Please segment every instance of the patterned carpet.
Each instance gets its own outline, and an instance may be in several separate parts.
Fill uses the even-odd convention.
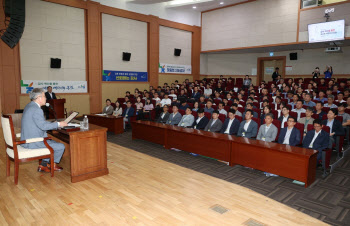
[[[184,151],[177,152],[171,150],[167,150],[160,145],[141,140],[131,140],[131,131],[118,135],[108,133],[108,141],[163,160],[227,181],[246,187],[264,195],[332,225],[350,225],[350,154],[346,154],[333,173],[329,175],[326,179],[322,179],[322,169],[317,169],[316,181],[311,186],[306,189],[303,186],[292,183],[293,180],[281,177],[266,177],[261,171],[250,169],[240,166],[231,167],[218,161],[200,156],[195,157]]]

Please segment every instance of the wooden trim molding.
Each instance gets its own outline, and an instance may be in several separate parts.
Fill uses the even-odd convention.
[[[258,0],[247,0],[247,1],[236,3],[220,7],[204,11],[201,12],[204,13],[217,10],[229,7],[231,7],[243,4],[253,2]]]
[[[248,49],[259,48],[271,47],[276,46],[292,45],[304,43],[306,42],[291,42],[289,43],[282,43],[266,45],[253,46],[245,47],[230,48],[224,49],[211,50],[201,51],[201,53],[205,53],[220,52],[236,50]]]
[[[179,76],[177,75],[184,76],[193,76],[193,74],[186,74],[172,73],[159,73],[159,75],[166,75],[164,76],[171,75],[176,75]]]
[[[312,78],[312,75],[310,74],[303,74],[299,75],[285,75],[286,78],[290,77],[295,78],[301,77],[302,78],[309,77],[307,78]],[[345,78],[343,77],[347,78],[350,78],[350,74],[334,74],[333,73],[332,78]],[[323,76],[325,75],[321,75],[321,79],[322,77]]]
[[[296,42],[299,42],[299,38],[300,24],[300,15],[301,1],[299,0],[298,7],[298,12],[297,27]]]
[[[300,8],[302,7],[299,7],[300,11],[305,11],[319,8],[330,7],[336,5],[344,4],[346,3],[350,3],[350,0],[346,0],[346,1],[339,2],[327,4],[326,5],[322,5],[314,7],[307,8],[301,9]]]
[[[54,3],[64,5],[73,7],[78,8],[86,9],[87,7],[87,3],[86,1],[78,0],[42,0],[42,1]]]

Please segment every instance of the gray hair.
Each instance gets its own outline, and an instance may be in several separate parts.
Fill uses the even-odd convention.
[[[265,119],[267,117],[271,117],[273,120],[274,116],[272,113],[268,113],[265,115]]]
[[[29,93],[30,100],[34,100],[38,98],[38,96],[40,96],[44,91],[44,89],[42,88],[34,88],[30,94]]]

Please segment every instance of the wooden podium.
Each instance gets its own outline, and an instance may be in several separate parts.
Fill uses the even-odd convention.
[[[66,101],[66,99],[49,99],[51,100],[47,100],[47,104],[48,103],[52,106],[55,111],[57,115],[57,118],[65,118],[64,111],[64,105]],[[55,119],[54,113],[50,108],[49,113],[49,119]]]

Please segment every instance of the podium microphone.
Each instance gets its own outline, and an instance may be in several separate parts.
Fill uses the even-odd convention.
[[[45,104],[47,108],[48,106],[54,113],[55,120],[57,121],[57,115],[53,107],[48,103]]]

